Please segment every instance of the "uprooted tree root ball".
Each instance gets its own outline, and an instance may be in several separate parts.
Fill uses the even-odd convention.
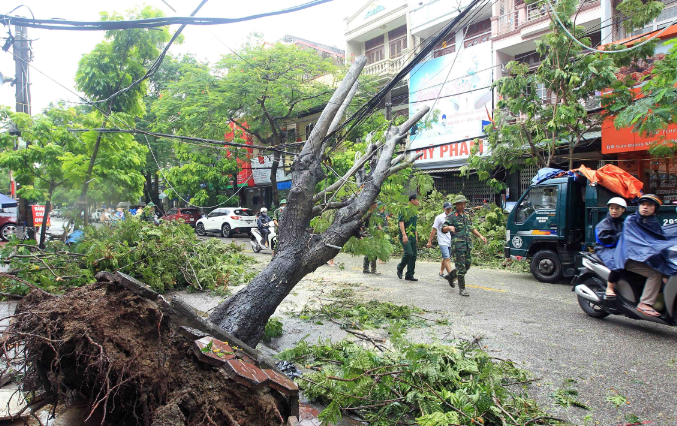
[[[223,370],[200,362],[191,347],[193,341],[179,333],[180,322],[170,306],[140,296],[113,284],[99,283],[69,291],[60,298],[35,290],[22,300],[17,310],[15,323],[9,328],[2,356],[9,357],[11,347],[25,347],[21,354],[27,365],[27,373],[20,384],[28,396],[44,391],[55,403],[67,403],[75,397],[85,399],[90,414],[117,425],[261,425],[281,425],[289,414],[283,398],[267,388],[255,390],[229,379]]]

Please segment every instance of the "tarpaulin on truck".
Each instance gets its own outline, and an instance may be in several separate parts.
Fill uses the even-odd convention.
[[[598,184],[623,197],[631,201],[642,195],[643,183],[626,171],[614,165],[608,164],[597,170],[590,169],[584,166],[566,173],[576,172],[586,177],[589,181],[591,185]]]
[[[544,180],[559,176],[566,172],[560,169],[550,168],[540,168],[537,173],[532,179],[532,184],[536,184]]]

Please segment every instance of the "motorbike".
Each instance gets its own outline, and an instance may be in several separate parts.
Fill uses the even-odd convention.
[[[253,252],[258,253],[265,247],[263,237],[261,233],[258,228],[252,228],[250,232],[250,242]],[[275,230],[275,223],[271,220],[268,224],[269,228],[268,239],[268,247],[274,252],[277,242],[277,236]]]
[[[677,276],[672,276],[663,287],[653,307],[657,311],[662,315],[658,317],[651,317],[636,310],[647,278],[629,271],[624,271],[615,286],[616,299],[605,299],[606,285],[610,270],[595,253],[582,253],[582,266],[579,270],[579,274],[574,278],[572,291],[576,293],[579,305],[586,314],[595,318],[604,318],[610,315],[622,315],[633,319],[650,321],[671,326],[677,326]]]

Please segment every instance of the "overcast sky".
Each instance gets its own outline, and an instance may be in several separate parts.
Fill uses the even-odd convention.
[[[236,24],[212,26],[188,26],[183,32],[185,42],[170,49],[173,54],[193,52],[198,58],[215,62],[222,54],[230,52],[216,37],[235,50],[251,32],[263,33],[267,41],[275,41],[288,34],[345,49],[343,35],[345,27],[344,18],[354,13],[367,0],[334,0],[328,3],[297,12]],[[103,39],[103,32],[93,31],[54,31],[29,29],[29,38],[33,39],[33,66],[69,88],[74,89],[74,78],[79,59]],[[69,20],[99,21],[99,11],[111,11],[122,12],[144,4],[163,10],[167,16],[188,16],[201,0],[166,0],[178,13],[173,12],[162,0],[148,0],[144,2],[132,0],[105,1],[101,0],[3,0],[0,12],[5,14],[20,4],[28,5],[37,19],[61,18]],[[238,17],[282,9],[304,3],[308,0],[210,0],[201,9],[198,16],[211,17]],[[64,100],[78,101],[77,97],[57,85],[35,70],[31,68],[31,81],[32,113],[37,114],[52,101]],[[14,77],[14,62],[11,48],[9,52],[0,51],[0,72],[5,76]],[[0,87],[0,105],[15,107],[15,88],[6,83]],[[30,17],[30,12],[24,7],[12,13]],[[0,26],[1,38],[6,37],[6,27]],[[172,32],[179,27],[172,26]]]

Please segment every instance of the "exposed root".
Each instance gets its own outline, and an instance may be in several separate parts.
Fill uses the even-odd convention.
[[[200,425],[281,425],[288,414],[283,402],[268,389],[253,390],[229,379],[220,371],[198,360],[191,349],[192,341],[179,334],[175,316],[166,311],[167,307],[118,287],[99,283],[70,291],[58,298],[41,291],[33,291],[20,302],[13,324],[5,332],[0,355],[9,366],[25,362],[25,374],[21,381],[21,390],[32,395],[31,402],[41,393],[46,393],[58,403],[68,404],[77,396],[88,403],[87,418],[101,418],[102,422],[119,425],[165,425],[169,426]]]

